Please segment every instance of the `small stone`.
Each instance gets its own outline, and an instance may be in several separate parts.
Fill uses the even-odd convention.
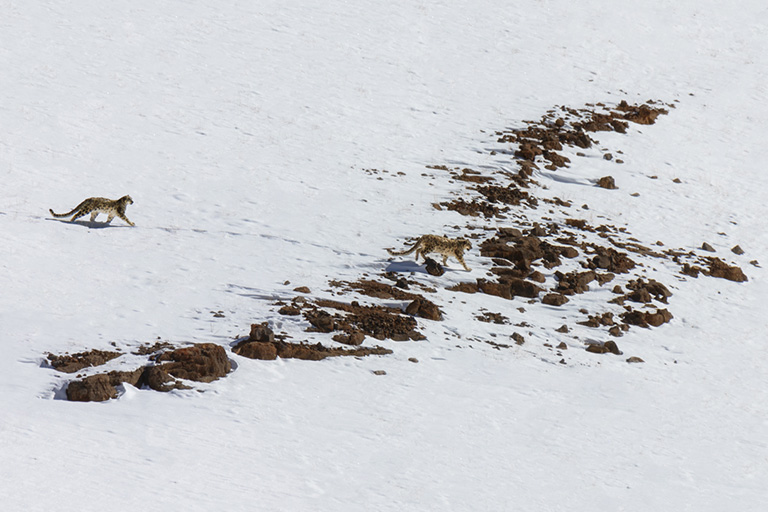
[[[513,333],[511,337],[515,342],[518,345],[523,345],[525,342],[525,338],[521,335],[518,333]]]
[[[702,250],[710,252],[715,252],[715,250],[711,245],[706,242],[704,242],[701,247]]]
[[[608,161],[612,160],[613,159],[613,155],[610,153],[605,153],[603,156],[604,159]]]
[[[293,291],[301,293],[308,294],[310,293],[310,289],[308,287],[304,286],[300,286],[293,289]]]
[[[383,370],[376,370],[372,371],[373,374],[378,376],[382,376],[387,374],[387,372]]]
[[[434,260],[430,258],[426,258],[426,272],[432,275],[437,277],[442,276],[445,272],[444,268],[438,263]]]
[[[672,179],[673,183],[679,184],[683,182],[678,178]]]
[[[567,344],[564,342],[562,342],[558,344],[556,348],[560,350],[567,350],[568,348]]]
[[[635,356],[631,356],[633,357],[629,357],[626,361],[628,363],[644,363],[644,361],[642,358]]]
[[[563,325],[557,329],[556,328],[556,332],[563,333],[568,333],[569,331],[569,330],[568,326],[564,324],[565,325]]]
[[[418,358],[412,357],[408,359],[408,361],[413,363],[417,363],[420,361],[417,359]]]
[[[616,355],[622,355],[623,353],[624,352],[620,351],[617,345],[614,341],[610,340],[606,341],[604,346],[608,349],[608,351]]]
[[[744,254],[744,250],[738,245],[735,245],[731,250],[734,254],[738,255],[742,255]]]
[[[606,176],[601,178],[597,182],[597,186],[603,188],[612,190],[618,188],[615,183],[614,177],[610,176]]]

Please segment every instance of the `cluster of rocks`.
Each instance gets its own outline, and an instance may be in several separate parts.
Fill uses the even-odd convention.
[[[393,351],[379,347],[347,349],[326,347],[320,343],[312,344],[287,342],[284,337],[276,336],[266,321],[265,322],[260,324],[252,324],[248,338],[239,342],[232,350],[237,354],[252,359],[273,360],[279,357],[283,359],[291,358],[316,361],[331,357],[348,356],[387,355]],[[357,332],[349,336],[346,344],[361,345],[364,336]]]
[[[190,389],[187,385],[177,379],[200,382],[210,382],[227,375],[231,369],[231,364],[223,347],[212,343],[205,343],[159,352],[150,358],[150,363],[130,371],[113,371],[92,375],[69,382],[65,392],[69,401],[103,401],[118,397],[118,386],[125,383],[138,387],[146,387],[158,391],[165,392],[175,389]],[[104,352],[93,350],[88,352],[62,356],[49,355],[48,359],[55,369],[69,373],[76,372],[85,368],[99,366],[123,354],[112,352],[107,353],[109,358],[104,357]],[[62,365],[62,361],[70,361]]]

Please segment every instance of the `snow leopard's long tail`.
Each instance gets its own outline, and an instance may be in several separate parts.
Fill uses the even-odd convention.
[[[408,249],[404,251],[394,251],[388,248],[387,249],[388,253],[392,255],[408,255],[412,253],[418,248],[420,241],[419,239],[413,246]]]
[[[78,208],[76,208],[71,211],[67,213],[61,214],[59,214],[55,213],[52,209],[48,209],[51,214],[51,215],[57,218],[61,218],[70,216],[76,212]]]

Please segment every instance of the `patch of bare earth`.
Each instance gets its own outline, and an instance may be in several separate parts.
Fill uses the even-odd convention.
[[[378,347],[361,347],[352,349],[333,347],[327,347],[319,343],[312,344],[287,342],[283,339],[276,338],[275,334],[266,322],[259,324],[253,324],[248,338],[238,343],[233,349],[236,354],[253,359],[272,360],[279,357],[284,359],[291,358],[316,361],[330,357],[349,356],[361,357],[371,355],[381,355],[392,354],[391,350]]]
[[[104,351],[94,349],[89,351],[72,354],[56,355],[52,354],[48,354],[47,358],[51,366],[56,370],[67,373],[74,373],[85,368],[103,365],[103,364],[122,355],[120,352]]]

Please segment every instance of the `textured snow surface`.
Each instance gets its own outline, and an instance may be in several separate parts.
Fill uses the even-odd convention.
[[[374,1],[274,2],[0,0],[0,496],[3,510],[379,510],[383,511],[764,510],[768,499],[768,320],[766,304],[768,162],[768,10],[764,2],[662,1]],[[293,297],[297,285],[328,295],[328,281],[380,274],[390,265],[384,247],[401,247],[406,237],[430,233],[460,234],[468,219],[430,206],[450,198],[460,185],[423,176],[427,165],[517,167],[487,154],[496,130],[519,127],[555,106],[650,99],[676,105],[654,125],[594,136],[626,162],[574,157],[570,168],[535,175],[548,194],[588,206],[587,220],[624,226],[643,243],[695,250],[705,241],[747,273],[746,284],[705,277],[682,280],[673,267],[661,265],[648,272],[672,288],[672,322],[651,330],[635,328],[617,341],[626,356],[588,354],[572,339],[566,366],[541,345],[558,340],[552,328],[584,318],[573,307],[562,312],[487,296],[450,294],[441,285],[483,277],[476,248],[468,254],[469,276],[454,262],[444,277],[431,279],[447,317],[441,322],[420,321],[424,342],[381,342],[393,355],[358,359],[252,361],[230,353],[235,369],[226,379],[167,394],[126,386],[118,399],[103,403],[72,403],[61,399],[66,377],[43,364],[46,354],[121,347],[126,350],[154,341],[231,343],[257,321],[285,328],[272,303]],[[126,210],[134,229],[115,219],[109,227],[53,221],[46,210],[67,211],[88,196],[120,197],[128,193],[136,202]],[[471,320],[481,307],[532,326],[527,345],[499,351],[485,343],[504,328]],[[612,192],[584,184],[609,173],[620,187]],[[605,295],[584,302],[594,312]],[[742,257],[729,252],[736,243],[746,251]],[[646,363],[626,364],[632,354]]]

